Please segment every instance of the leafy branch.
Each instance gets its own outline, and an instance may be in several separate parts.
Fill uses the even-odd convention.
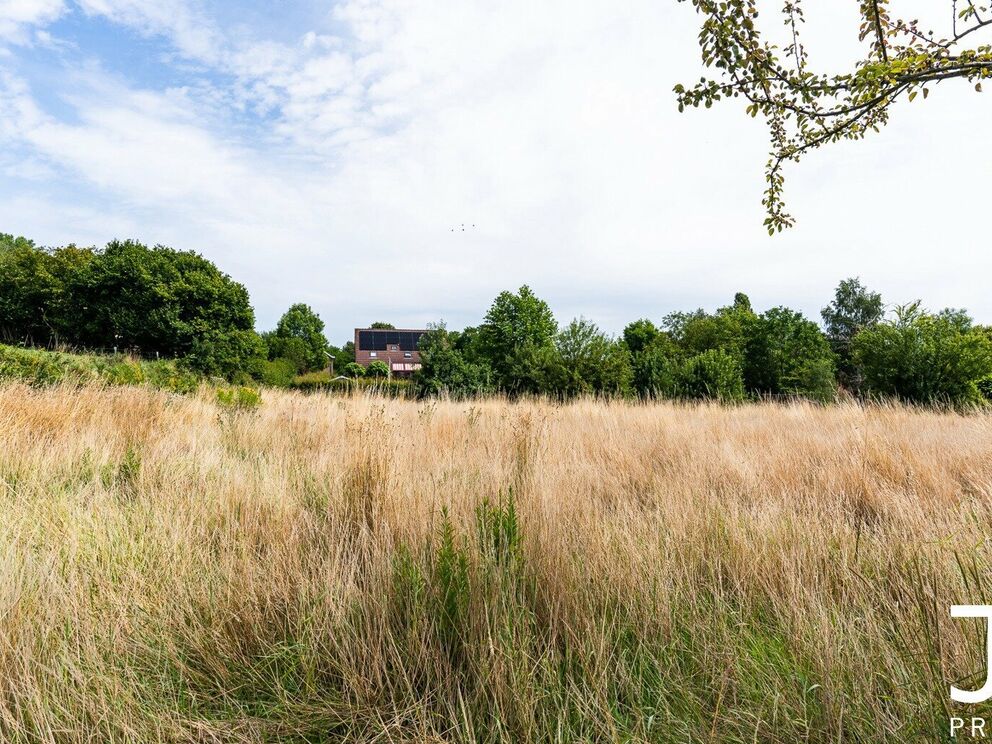
[[[992,23],[988,6],[949,0],[952,17],[950,34],[944,37],[920,27],[918,20],[891,19],[887,0],[861,0],[859,40],[867,44],[866,56],[851,71],[834,75],[811,71],[800,31],[805,23],[801,0],[786,0],[781,12],[792,42],[782,49],[764,40],[758,27],[757,0],[678,0],[691,3],[703,18],[699,39],[704,64],[719,71],[715,78],[702,77],[696,85],[675,85],[680,112],[687,107],[710,107],[722,98],[743,97],[748,101],[747,111],[752,117],[763,116],[768,125],[772,145],[766,168],[766,188],[762,203],[766,212],[764,223],[770,235],[794,225],[794,218],[785,210],[783,164],[799,161],[805,153],[832,141],[860,139],[888,123],[890,106],[902,97],[912,102],[920,92],[927,99],[931,86],[951,79],[967,79],[980,93],[982,80],[992,75],[992,45],[965,47],[963,41]]]

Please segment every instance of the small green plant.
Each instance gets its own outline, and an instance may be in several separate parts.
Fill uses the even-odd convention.
[[[254,409],[260,406],[262,402],[262,397],[258,390],[248,387],[242,386],[235,388],[219,388],[216,393],[218,404],[223,408],[231,410],[249,410]]]
[[[343,371],[344,376],[352,378],[361,378],[365,376],[366,372],[365,368],[361,365],[353,362],[346,365]]]
[[[134,359],[125,358],[112,363],[101,370],[101,375],[106,382],[111,385],[136,385],[144,383],[146,378],[140,362]]]

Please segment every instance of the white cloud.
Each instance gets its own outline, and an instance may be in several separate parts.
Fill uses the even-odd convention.
[[[65,10],[63,0],[0,0],[0,43],[5,41],[23,44],[29,41],[30,37],[27,32],[30,27],[51,22],[60,16]]]
[[[261,28],[231,31],[194,4],[177,0],[79,0],[85,11],[171,40],[178,54],[235,79],[222,85],[212,73],[182,89],[142,89],[96,64],[75,71],[58,95],[74,109],[73,118],[47,114],[28,85],[8,74],[0,84],[0,142],[20,148],[21,160],[0,162],[32,189],[0,210],[6,227],[54,244],[97,234],[104,218],[109,238],[128,228],[138,238],[201,250],[248,285],[265,325],[293,301],[308,301],[321,311],[336,338],[375,317],[410,326],[443,316],[454,325],[477,321],[496,292],[528,282],[565,318],[583,313],[615,331],[635,316],[659,317],[675,307],[723,304],[739,289],[750,292],[756,306],[787,303],[815,314],[839,278],[858,273],[894,301],[923,295],[931,304],[963,304],[992,321],[992,301],[975,277],[988,274],[992,260],[982,248],[984,198],[975,186],[992,161],[982,150],[962,156],[956,135],[986,117],[983,99],[960,92],[933,95],[927,106],[896,111],[888,131],[863,143],[837,145],[788,170],[788,197],[801,225],[793,232],[771,240],[762,232],[760,198],[767,135],[734,104],[679,116],[674,109],[671,85],[698,76],[695,15],[683,5],[646,0],[625,3],[502,0],[356,0],[328,8],[328,28],[300,28],[295,43],[272,40]],[[80,185],[71,196],[40,185],[47,168]],[[235,108],[267,114],[247,129],[224,116]],[[833,24],[810,46],[835,48]],[[964,184],[952,192],[932,186],[939,182]]]

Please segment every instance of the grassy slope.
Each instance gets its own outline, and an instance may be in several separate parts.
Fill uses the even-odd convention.
[[[494,401],[472,404],[310,396],[269,391],[257,411],[223,410],[207,393],[181,398],[138,387],[43,388],[7,385],[0,392],[0,741],[409,741],[898,742],[938,740],[946,725],[947,684],[980,669],[981,628],[948,618],[948,604],[989,602],[992,418],[848,406],[674,407],[583,402],[563,407]]]
[[[72,384],[98,382],[114,385],[146,384],[173,392],[194,392],[199,384],[199,377],[182,369],[173,360],[149,361],[141,360],[125,355],[103,355],[68,353],[34,349],[26,349],[0,344],[0,380],[13,380],[35,385],[47,385],[61,383]]]

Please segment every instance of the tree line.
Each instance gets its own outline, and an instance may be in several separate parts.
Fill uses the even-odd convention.
[[[631,322],[614,338],[583,317],[559,326],[548,304],[526,286],[497,295],[480,325],[457,331],[435,323],[420,340],[421,367],[411,385],[420,396],[545,395],[562,399],[586,395],[734,402],[791,395],[827,402],[841,394],[894,397],[918,403],[979,404],[992,400],[992,328],[975,324],[963,310],[926,311],[919,302],[887,308],[880,296],[852,278],[842,281],[821,313],[822,326],[786,306],[755,312],[746,294],[738,293],[731,303],[711,313],[701,309]],[[44,249],[25,239],[0,234],[0,339],[39,346],[63,345],[158,353],[177,358],[193,372],[284,387],[333,365],[335,372],[351,377],[387,377],[390,369],[380,361],[363,368],[355,363],[352,341],[335,348],[326,339],[323,320],[305,303],[291,306],[272,330],[258,334],[247,290],[197,253],[115,240],[102,249],[70,247]]]
[[[711,313],[701,310],[671,313],[657,323],[645,318],[628,324],[619,338],[611,338],[593,323],[580,317],[559,328],[547,304],[525,286],[516,293],[504,292],[497,297],[479,327],[453,333],[439,324],[420,342],[423,367],[417,380],[422,392],[470,395],[492,392],[544,394],[561,397],[588,394],[677,399],[715,399],[728,402],[779,396],[797,396],[821,401],[834,400],[842,391],[859,396],[884,396],[924,403],[978,404],[992,399],[992,328],[975,325],[965,312],[951,309],[929,314],[918,302],[893,308],[887,316],[881,296],[865,288],[857,278],[841,281],[831,302],[821,312],[823,327],[784,306],[757,313],[744,293],[738,293],[730,304]]]

